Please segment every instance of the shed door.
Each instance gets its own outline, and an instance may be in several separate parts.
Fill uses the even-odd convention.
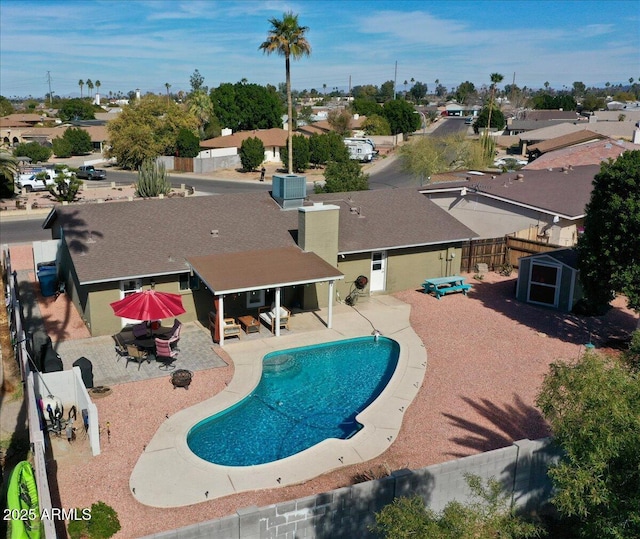
[[[371,269],[370,288],[370,292],[381,291],[385,290],[386,276],[386,251],[372,252]]]
[[[558,305],[560,276],[560,267],[536,262],[532,261],[531,265],[529,286],[528,301],[555,307],[559,306]]]

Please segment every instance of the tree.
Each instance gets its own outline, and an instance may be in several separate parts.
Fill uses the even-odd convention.
[[[4,150],[0,150],[0,198],[9,198],[13,196],[14,192],[13,183],[19,169],[17,159],[8,152]]]
[[[476,94],[476,90],[474,84],[469,81],[465,81],[458,86],[455,93],[455,98],[459,103],[464,104],[467,100],[467,98]],[[443,95],[446,94],[446,88],[443,87],[444,91]]]
[[[388,80],[381,85],[378,98],[381,102],[385,103],[391,100],[395,100],[395,84],[393,80]]]
[[[423,100],[427,94],[428,88],[426,84],[420,82],[416,82],[409,91],[409,95],[416,104]]]
[[[58,111],[58,117],[65,122],[75,120],[84,120],[95,119],[94,106],[90,103],[82,99],[75,98],[71,99],[65,100]]]
[[[166,81],[165,86],[167,94],[167,100],[171,99],[170,98],[170,93],[169,91],[171,86],[172,85],[167,82]]]
[[[14,156],[19,157],[29,157],[33,163],[45,162],[52,156],[52,151],[50,148],[43,146],[36,142],[30,142],[28,143],[19,143],[14,149]]]
[[[266,40],[258,47],[266,54],[276,53],[285,57],[288,129],[288,171],[290,175],[293,170],[293,117],[291,87],[290,64],[291,56],[295,60],[311,53],[311,47],[305,36],[308,27],[299,25],[297,16],[291,12],[283,13],[282,19],[271,18],[269,21],[272,26]]]
[[[99,93],[101,84],[100,80],[97,80],[95,81],[96,93]]]
[[[626,151],[614,161],[603,163],[599,173],[595,176],[590,200],[586,207],[584,222],[584,233],[578,238],[578,266],[580,270],[580,278],[588,305],[596,310],[601,306],[608,304],[614,291],[625,294],[630,308],[640,312],[640,150]]]
[[[449,502],[440,514],[426,508],[423,500],[418,495],[411,498],[396,498],[392,504],[388,505],[376,514],[376,524],[371,529],[378,535],[387,539],[403,539],[422,538],[426,539],[509,538],[515,539],[520,538],[541,537],[542,528],[525,520],[516,514],[509,495],[504,493],[501,483],[493,478],[489,479],[485,486],[479,476],[468,474],[465,477],[473,496],[478,501],[466,503],[455,501]]]
[[[351,106],[354,113],[361,115],[367,116],[367,117],[375,114],[377,115],[381,115],[383,110],[380,104],[375,101],[375,99],[359,97],[360,98],[355,98]]]
[[[367,116],[366,120],[362,123],[362,128],[366,134],[370,136],[381,135],[391,135],[391,128],[387,119],[382,116],[378,114],[372,114],[374,115]]]
[[[276,127],[281,127],[283,109],[275,87],[266,87],[255,84],[248,84],[239,82],[235,84],[224,83],[212,91],[210,95],[214,110],[221,125],[234,131],[264,129]]]
[[[190,78],[191,93],[195,93],[201,91],[207,94],[209,89],[204,85],[204,77],[200,73],[198,69],[195,69],[193,73]]]
[[[196,132],[198,123],[194,116],[181,106],[160,96],[149,94],[130,105],[124,107],[121,114],[107,125],[111,147],[107,150],[107,156],[116,158],[119,165],[128,169],[138,169],[145,159],[154,159],[161,155],[175,155],[177,135],[183,128]]]
[[[80,96],[81,100],[83,96],[83,88],[85,83],[81,78],[78,82],[79,87],[80,85],[81,97]]]
[[[0,116],[7,116],[14,113],[14,108],[10,101],[5,97],[4,96],[0,96]]]
[[[59,202],[71,202],[75,201],[78,192],[83,182],[74,175],[69,176],[66,172],[65,167],[60,166],[56,166],[56,171],[57,173],[54,179],[55,185],[48,187],[49,193]],[[46,177],[47,172],[41,172],[35,175],[44,181]]]
[[[182,128],[179,132],[176,141],[176,156],[191,158],[197,157],[200,151],[200,139],[190,129]]]
[[[52,140],[52,145],[53,155],[59,158],[67,158],[73,155],[72,151],[72,147],[70,142],[62,137],[57,137]]]
[[[325,179],[325,183],[324,188],[316,185],[315,189],[318,193],[323,192],[327,193],[361,191],[369,189],[368,181],[369,175],[363,173],[360,165],[356,161],[350,160],[340,162],[331,162],[327,164],[324,175]]]
[[[87,79],[85,83],[86,84],[88,89],[88,93],[91,94],[93,90],[94,86],[94,83],[90,80],[92,79]],[[91,97],[91,95],[88,96]]]
[[[390,126],[392,134],[396,135],[400,133],[412,133],[420,127],[421,123],[420,115],[415,113],[413,106],[404,100],[393,100],[386,103],[383,108],[383,113]]]
[[[189,111],[195,118],[198,124],[198,130],[201,140],[204,140],[207,126],[213,121],[217,122],[217,118],[214,113],[213,102],[204,90],[197,90],[190,94],[187,101],[187,106]]]
[[[89,133],[85,129],[69,127],[71,128],[66,129],[62,138],[70,144],[72,155],[83,155],[92,151],[93,147]]]
[[[92,539],[108,539],[117,533],[121,528],[117,513],[112,507],[99,500],[97,503],[92,504],[90,511],[91,518],[87,520],[79,519],[70,521],[68,527],[68,532],[70,539],[79,539],[83,538]],[[77,515],[83,515],[83,509],[77,509]]]
[[[573,83],[573,95],[579,97],[579,96],[583,96],[586,90],[586,86],[583,82],[577,81]]]
[[[294,135],[292,138],[293,156],[292,160],[288,159],[290,155],[288,147],[281,148],[281,157],[283,164],[286,162],[291,162],[291,165],[296,173],[304,172],[304,170],[309,167],[310,157],[309,143],[307,137],[300,135]]]
[[[543,382],[536,404],[550,425],[555,441],[564,451],[560,462],[549,470],[555,491],[553,502],[562,516],[575,518],[580,535],[586,538],[620,539],[640,537],[640,404],[639,377],[617,361],[588,351],[575,363],[559,362],[553,363]]]
[[[145,159],[142,164],[138,172],[138,179],[136,183],[136,196],[145,198],[150,197],[156,197],[160,195],[166,195],[170,193],[171,189],[171,185],[167,177],[165,165],[161,162],[157,162],[151,159]]]
[[[315,167],[326,164],[329,159],[329,150],[327,137],[323,134],[313,133],[309,138],[309,162]]]
[[[244,172],[254,171],[265,159],[264,152],[265,150],[263,142],[257,137],[249,137],[242,142],[240,150],[240,158]]]
[[[308,105],[302,107],[298,115],[298,121],[303,123],[306,125],[313,123],[313,117],[314,115],[312,107]]]
[[[489,128],[486,132],[487,138],[489,134],[489,130],[492,126],[491,118],[494,107],[495,93],[498,82],[499,83],[503,80],[504,76],[498,73],[493,73],[490,75],[491,85],[491,91],[489,105],[488,116],[488,120],[486,124]]]
[[[327,120],[329,124],[333,129],[336,132],[343,137],[350,135],[350,128],[352,117],[351,113],[345,109],[333,109],[328,114]]]
[[[473,126],[476,133],[479,132],[479,128],[484,128],[488,127],[499,130],[505,127],[506,123],[504,116],[500,109],[494,106],[492,114],[490,111],[489,106],[484,106],[477,116]],[[488,125],[490,121],[492,125]]]

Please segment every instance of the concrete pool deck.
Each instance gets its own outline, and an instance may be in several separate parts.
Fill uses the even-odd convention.
[[[275,339],[271,338],[242,341],[224,348],[234,362],[235,371],[232,381],[222,392],[207,400],[178,412],[164,422],[145,448],[131,474],[129,484],[132,495],[141,503],[155,507],[177,507],[190,505],[239,492],[297,484],[337,468],[367,461],[383,453],[397,438],[405,412],[417,394],[423,382],[427,364],[427,355],[423,343],[410,326],[410,306],[390,296],[375,296],[353,308],[340,305],[334,307],[334,329],[321,326],[320,319],[326,319],[326,309],[298,318],[309,328]],[[358,434],[347,440],[328,439],[300,453],[272,463],[243,467],[221,466],[204,461],[191,452],[187,445],[187,434],[195,424],[231,406],[249,394],[260,381],[262,357],[270,352],[370,335],[374,329],[400,344],[400,355],[395,373],[381,395],[356,419],[365,426]]]

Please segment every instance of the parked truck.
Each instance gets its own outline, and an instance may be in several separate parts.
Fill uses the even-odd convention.
[[[353,137],[343,139],[348,150],[350,159],[357,160],[361,162],[370,162],[378,153],[372,140],[367,138]]]
[[[45,169],[38,172],[31,171],[31,172],[19,175],[15,183],[16,187],[21,190],[23,189],[27,192],[38,191],[45,191],[49,189],[49,187],[55,187],[56,183],[57,171],[50,169]],[[74,174],[65,169],[64,174],[67,178],[71,178]]]
[[[78,178],[90,180],[102,180],[106,179],[106,171],[101,169],[97,169],[92,165],[79,166],[76,174]]]

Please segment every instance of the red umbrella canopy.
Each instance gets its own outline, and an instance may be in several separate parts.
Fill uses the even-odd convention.
[[[131,294],[120,300],[110,304],[113,310],[115,315],[125,318],[148,321],[153,320],[157,320],[174,317],[182,314],[186,312],[183,306],[181,296],[173,293],[159,292],[152,289],[138,292]]]

